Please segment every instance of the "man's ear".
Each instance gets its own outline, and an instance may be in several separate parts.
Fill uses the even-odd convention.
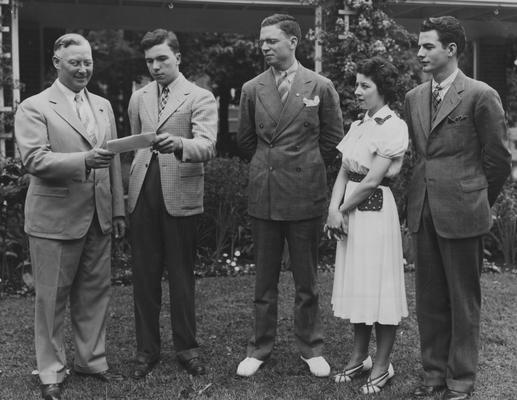
[[[175,55],[178,61],[178,65],[181,64],[181,54],[182,53],[179,52],[175,53]]]
[[[52,60],[54,67],[57,69],[55,70],[59,70],[60,68],[59,61],[60,61],[58,57],[55,55],[52,56]]]
[[[293,49],[297,49],[296,48],[298,44],[298,38],[295,36],[291,36],[290,41],[291,46]]]
[[[447,47],[448,52],[451,57],[455,55],[457,56],[457,44],[453,42],[452,42],[448,44]]]

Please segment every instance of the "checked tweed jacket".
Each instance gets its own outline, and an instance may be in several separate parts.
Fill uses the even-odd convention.
[[[132,133],[137,134],[151,132],[158,134],[167,132],[181,138],[183,145],[182,159],[180,161],[174,154],[158,154],[163,199],[168,213],[172,216],[188,216],[203,213],[204,173],[203,163],[214,157],[217,134],[217,107],[215,98],[210,92],[193,84],[180,74],[178,84],[173,90],[159,120],[158,117],[158,84],[154,81],[135,92],[131,97],[128,110]],[[134,210],[150,163],[152,152],[149,148],[138,150],[131,165],[128,196],[128,206],[130,214]]]

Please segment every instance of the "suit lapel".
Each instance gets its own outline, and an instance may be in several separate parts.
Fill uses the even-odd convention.
[[[181,79],[176,86],[169,95],[169,98],[163,111],[160,116],[158,120],[157,131],[164,123],[184,102],[192,90],[190,82],[182,76],[177,79]]]
[[[417,96],[418,100],[418,107],[417,107],[421,129],[426,139],[430,135],[431,120],[431,81],[428,81]]]
[[[85,128],[83,124],[79,119],[78,115],[72,108],[69,102],[66,98],[62,91],[58,88],[56,82],[49,88],[49,100],[55,112],[73,128],[89,143],[93,146],[89,139]]]
[[[147,86],[144,90],[143,96],[143,101],[144,107],[152,124],[152,126],[157,126],[158,122],[158,85],[156,81],[152,84]]]
[[[298,115],[304,108],[305,106],[303,99],[310,96],[314,84],[310,75],[306,74],[305,68],[300,64],[297,72],[296,73],[291,86],[288,97],[281,113],[279,122],[274,137],[277,137]]]
[[[258,88],[257,92],[259,100],[262,104],[264,108],[272,120],[278,123],[282,110],[282,105],[279,93],[276,84],[273,72],[271,67],[263,75],[262,79],[258,83]]]
[[[431,132],[455,109],[460,102],[461,98],[460,94],[464,91],[464,76],[460,71],[449,89],[444,97],[443,102],[441,106],[438,110],[438,113],[432,123],[431,128]]]

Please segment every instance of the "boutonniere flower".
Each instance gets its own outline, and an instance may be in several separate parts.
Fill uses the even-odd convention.
[[[303,98],[303,103],[304,103],[306,107],[314,107],[319,105],[320,101],[320,99],[318,95],[316,95],[313,99]]]

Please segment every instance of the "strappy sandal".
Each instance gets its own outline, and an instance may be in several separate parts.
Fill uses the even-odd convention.
[[[386,384],[394,375],[394,370],[392,364],[390,363],[387,371],[379,376],[373,379],[369,377],[366,383],[360,389],[361,394],[375,394],[379,393]]]
[[[335,375],[334,379],[336,383],[342,383],[351,382],[353,378],[354,378],[372,369],[373,364],[372,360],[369,355],[364,361],[351,368],[347,369],[343,369],[343,371]]]

